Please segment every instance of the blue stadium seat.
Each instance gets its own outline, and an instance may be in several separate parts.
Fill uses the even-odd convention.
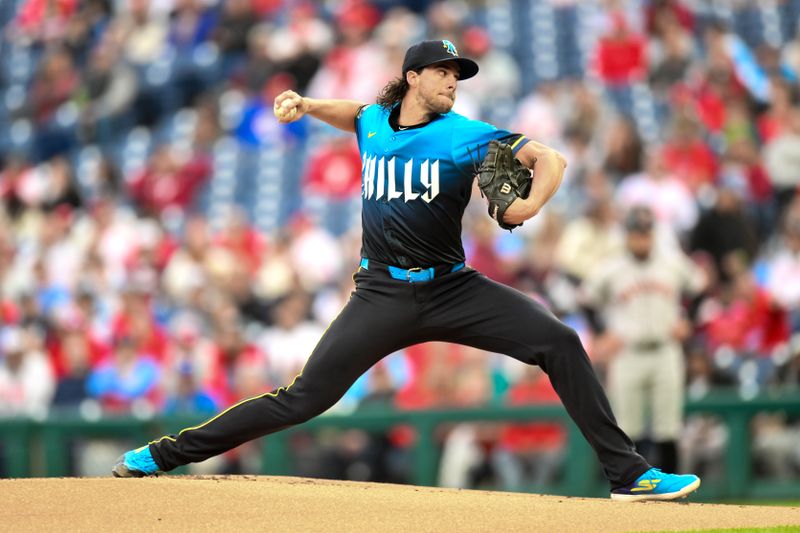
[[[764,28],[760,8],[756,6],[745,5],[733,12],[732,28],[753,50],[764,42]]]
[[[559,78],[582,78],[584,71],[584,57],[579,40],[579,9],[574,5],[555,9],[554,14],[556,33],[557,62],[559,66]]]
[[[136,170],[142,168],[146,162],[153,147],[153,141],[151,133],[147,128],[142,127],[138,127],[130,131],[130,132],[121,146],[118,155],[118,162],[124,176],[130,178]]]
[[[785,41],[794,39],[797,34],[800,27],[800,0],[786,0],[780,3],[777,7],[779,14],[779,18],[783,34]]]
[[[260,150],[258,161],[259,168],[255,185],[255,193],[252,197],[253,201],[249,207],[252,209],[254,220],[257,228],[269,234],[274,234],[284,219],[282,208],[285,203],[285,193],[284,184],[286,183],[284,169],[288,170],[291,166],[288,160],[289,152],[277,147],[270,146]]]

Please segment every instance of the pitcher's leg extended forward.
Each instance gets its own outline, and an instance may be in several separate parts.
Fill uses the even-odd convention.
[[[202,424],[159,439],[150,444],[150,451],[159,468],[166,471],[191,462],[198,462],[226,451],[248,441],[306,421],[322,413],[338,401],[358,377],[384,356],[403,347],[414,340],[407,338],[415,330],[414,325],[406,322],[415,320],[410,306],[403,306],[402,298],[395,298],[391,301],[383,295],[371,293],[365,295],[356,293],[325,333],[301,372],[290,385],[238,403]]]

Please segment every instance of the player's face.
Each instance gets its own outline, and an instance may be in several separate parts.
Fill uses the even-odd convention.
[[[640,259],[646,259],[649,255],[652,249],[653,241],[652,231],[629,231],[627,235],[627,245],[630,252],[636,257]]]
[[[418,99],[423,106],[427,108],[430,112],[443,114],[449,112],[455,101],[457,82],[459,78],[459,68],[455,62],[445,62],[424,68],[419,76]]]

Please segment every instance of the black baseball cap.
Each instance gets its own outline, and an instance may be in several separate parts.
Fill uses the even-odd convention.
[[[632,208],[630,210],[625,217],[624,224],[628,232],[643,233],[649,233],[652,231],[654,224],[654,216],[652,211],[649,207],[640,205]]]
[[[479,68],[476,62],[470,59],[459,57],[458,51],[451,41],[447,40],[430,40],[428,41],[423,41],[410,47],[406,52],[403,64],[402,72],[403,78],[409,70],[417,70],[438,63],[449,61],[454,61],[459,65],[460,69],[459,79],[464,80],[475,76],[478,72]]]

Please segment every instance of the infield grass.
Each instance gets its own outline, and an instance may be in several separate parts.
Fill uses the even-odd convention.
[[[752,528],[713,529],[700,529],[684,530],[677,532],[670,532],[673,533],[800,533],[800,526],[780,526],[776,527]],[[659,532],[657,533],[670,533],[669,532]]]

